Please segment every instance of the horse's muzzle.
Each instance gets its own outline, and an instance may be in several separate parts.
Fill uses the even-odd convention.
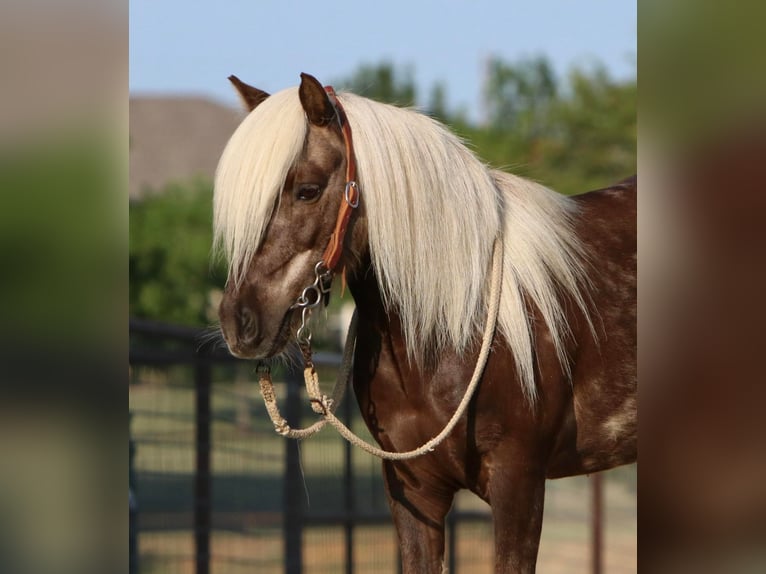
[[[219,307],[219,317],[222,333],[231,353],[240,358],[254,358],[260,342],[260,330],[256,314],[246,304],[242,303],[235,297],[225,294]]]

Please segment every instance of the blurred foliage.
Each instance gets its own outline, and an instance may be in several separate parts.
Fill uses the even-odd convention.
[[[478,156],[491,165],[540,182],[562,193],[575,194],[605,186],[636,172],[636,120],[637,90],[635,81],[621,83],[612,80],[602,66],[596,65],[589,69],[574,68],[563,83],[554,76],[545,60],[534,58],[510,64],[494,61],[489,62],[485,94],[486,121],[478,125],[458,121],[452,127],[472,144]]]
[[[467,142],[480,158],[496,168],[508,168],[518,175],[529,177],[563,193],[578,193],[608,185],[636,172],[636,81],[616,82],[600,65],[573,69],[563,81],[556,77],[549,62],[542,56],[510,62],[495,58],[488,62],[486,82],[483,87],[484,117],[481,122],[470,121],[463,111],[449,110],[445,84],[436,83],[428,95],[427,112],[447,124]],[[210,183],[197,182],[189,186],[173,185],[130,206],[130,311],[132,315],[203,326],[215,321],[215,295],[225,281],[225,271],[219,263],[210,267],[212,192]],[[401,105],[414,105],[419,99],[412,68],[398,69],[390,61],[376,65],[363,65],[350,77],[334,81],[336,86],[376,100]],[[333,297],[333,308],[338,304],[338,297]]]
[[[489,59],[483,93],[483,118],[479,123],[468,120],[463,112],[448,109],[446,87],[439,82],[432,87],[426,108],[429,114],[444,122],[461,135],[480,158],[495,168],[508,169],[518,175],[529,177],[567,195],[605,186],[636,172],[637,106],[637,81],[619,82],[612,79],[603,66],[596,64],[589,68],[574,68],[563,81],[557,78],[546,58],[538,56],[509,62],[496,58]],[[376,66],[365,65],[349,78],[338,80],[336,84],[376,100],[399,105],[419,101],[411,70],[397,71],[388,61]]]
[[[108,130],[75,128],[50,133],[44,138],[28,140],[0,150],[0,267],[5,271],[0,278],[3,324],[7,334],[12,333],[17,342],[26,336],[70,344],[82,344],[84,340],[104,340],[104,332],[112,330],[115,309],[120,306],[120,295],[124,290],[124,251],[127,246],[124,213],[117,205],[121,190],[115,183],[121,143]]]
[[[578,70],[572,71],[569,78],[567,95],[552,102],[549,109],[551,130],[539,142],[536,157],[532,158],[536,176],[557,190],[569,193],[577,193],[605,186],[636,172],[637,110],[637,90],[635,82],[622,84],[612,81],[604,68],[596,67],[592,71]]]
[[[412,68],[397,69],[391,62],[385,62],[375,65],[363,64],[352,76],[334,83],[341,89],[375,100],[395,104],[401,106],[411,106],[415,104],[417,91]]]
[[[214,320],[216,290],[221,290],[225,282],[225,268],[222,262],[211,263],[212,228],[212,185],[201,180],[188,185],[172,184],[161,192],[149,195],[144,199],[130,204],[130,249],[129,260],[130,282],[130,309],[132,315],[191,325],[206,325]]]
[[[763,33],[763,23],[766,19],[766,4],[752,0],[724,3],[675,0],[671,3],[647,1],[639,12],[639,29],[652,30],[644,37],[651,39],[642,43],[641,74],[643,81],[642,103],[647,113],[642,115],[644,128],[652,137],[652,148],[664,147],[663,153],[686,149],[703,141],[725,137],[731,128],[746,128],[756,122],[762,124],[766,115],[766,74],[756,71],[762,68],[762,56],[766,50],[766,37]]]
[[[523,140],[530,141],[545,134],[550,128],[549,110],[556,96],[557,86],[553,71],[548,61],[540,56],[513,64],[507,63],[497,58],[491,58],[487,65],[488,71],[486,83],[484,88],[487,122],[492,131],[512,133]]]

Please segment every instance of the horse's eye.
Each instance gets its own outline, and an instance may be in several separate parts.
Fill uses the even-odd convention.
[[[320,196],[321,192],[320,186],[312,184],[304,184],[299,186],[296,196],[298,200],[305,201],[311,201],[315,200]]]

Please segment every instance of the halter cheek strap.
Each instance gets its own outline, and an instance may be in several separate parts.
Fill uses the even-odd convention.
[[[311,334],[308,324],[311,310],[328,300],[333,273],[337,271],[343,250],[344,241],[351,215],[359,205],[360,193],[356,178],[356,166],[351,129],[344,109],[331,86],[326,86],[325,90],[336,111],[340,129],[344,140],[346,156],[346,181],[343,200],[341,202],[334,229],[321,259],[315,266],[315,281],[304,289],[299,297],[293,305],[291,309],[300,309],[302,313],[301,323],[296,335],[307,365],[311,363]]]
[[[325,268],[329,271],[334,272],[341,258],[345,236],[352,212],[359,206],[359,188],[356,181],[356,164],[351,129],[344,109],[331,86],[326,86],[325,91],[336,110],[345,145],[346,159],[346,182],[344,192],[344,197],[339,210],[334,230],[322,258]]]

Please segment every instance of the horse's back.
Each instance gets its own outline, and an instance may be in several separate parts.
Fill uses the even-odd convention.
[[[625,303],[636,302],[637,226],[637,177],[633,176],[610,187],[600,189],[571,197],[579,209],[575,222],[576,233],[582,243],[589,260],[587,261],[589,278],[596,283],[593,295],[598,298],[600,292],[606,291],[602,304],[609,304],[621,300]]]
[[[597,242],[603,244],[603,248],[609,248],[614,257],[619,257],[626,253],[635,255],[636,249],[637,182],[637,177],[634,175],[619,182],[612,186],[573,196],[572,200],[579,206],[581,214],[578,223],[578,236],[587,243]],[[604,228],[612,230],[612,237],[602,237]],[[609,239],[616,240],[618,235],[620,240],[610,246],[603,242]]]

